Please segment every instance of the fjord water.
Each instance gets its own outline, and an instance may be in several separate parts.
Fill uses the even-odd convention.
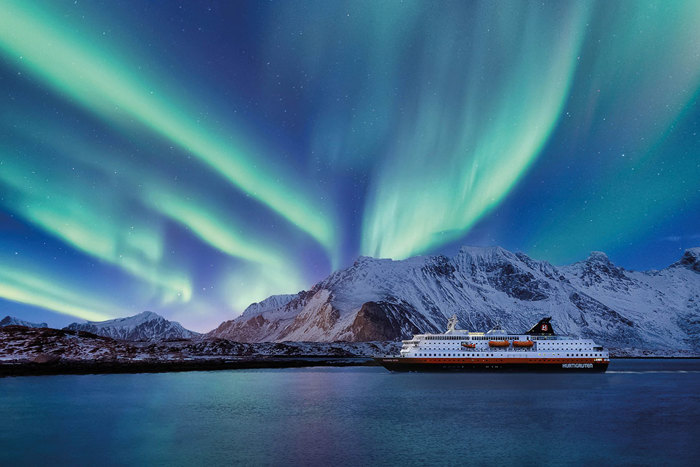
[[[377,367],[285,369],[143,374],[18,377],[0,379],[0,465],[32,464],[145,465],[260,464],[353,465],[496,463],[500,465],[619,464],[697,464],[700,454],[700,360],[614,360],[607,374],[467,374],[391,373]]]

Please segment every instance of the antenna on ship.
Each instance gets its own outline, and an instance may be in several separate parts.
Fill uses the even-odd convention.
[[[448,319],[447,325],[447,329],[446,333],[450,333],[455,331],[458,320],[457,315],[453,313],[453,316]]]
[[[505,331],[502,327],[500,320],[496,320],[495,323],[494,327],[487,332],[487,334],[494,334],[505,333]]]

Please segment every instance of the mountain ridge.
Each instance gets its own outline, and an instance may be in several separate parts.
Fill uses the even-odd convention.
[[[241,316],[223,323],[204,336],[230,339],[243,342],[284,341],[386,340],[405,338],[417,332],[442,332],[449,316],[456,313],[463,327],[473,330],[487,330],[499,322],[512,331],[523,331],[543,316],[553,316],[556,328],[562,333],[594,338],[609,347],[622,347],[700,351],[697,339],[700,333],[700,248],[689,248],[677,262],[661,270],[631,271],[615,265],[603,252],[592,252],[588,259],[564,266],[557,266],[497,247],[462,247],[455,256],[420,256],[397,261],[360,256],[350,267],[332,273],[308,290],[295,295],[273,296],[246,309]]]
[[[19,319],[13,316],[8,315],[0,321],[0,327],[15,325],[28,327],[31,328],[48,328],[48,324],[43,322],[41,323],[35,323]]]
[[[119,340],[133,341],[179,339],[189,339],[199,336],[200,334],[186,329],[178,322],[168,320],[154,312],[145,311],[136,315],[97,322],[89,321],[85,323],[72,323],[62,329],[88,332],[96,335]]]

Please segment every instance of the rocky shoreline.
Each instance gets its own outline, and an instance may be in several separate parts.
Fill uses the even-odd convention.
[[[0,328],[0,376],[23,375],[156,372],[177,371],[205,371],[227,369],[280,368],[319,366],[373,365],[372,356],[396,353],[400,344],[395,342],[331,343],[297,342],[248,344],[222,339],[183,339],[135,342],[118,340],[81,331],[65,329],[33,328],[22,326],[8,326]]]
[[[224,339],[186,339],[132,342],[113,339],[81,331],[45,328],[33,328],[22,326],[8,326],[0,328],[0,376],[163,372],[190,371],[204,371],[265,368],[288,368],[322,366],[375,366],[372,356],[398,354],[401,342],[330,342],[241,343]],[[611,348],[611,356],[619,358],[696,358],[699,356],[687,352],[642,350],[630,348]]]
[[[0,377],[13,376],[30,376],[72,374],[98,374],[174,372],[280,368],[294,368],[324,366],[372,366],[376,365],[371,358],[315,358],[282,357],[278,358],[243,358],[239,359],[209,358],[176,361],[146,360],[141,361],[127,360],[105,361],[70,360],[58,360],[40,363],[36,362],[6,362],[0,363]]]

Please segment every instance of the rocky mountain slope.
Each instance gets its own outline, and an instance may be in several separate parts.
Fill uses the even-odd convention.
[[[22,320],[8,315],[0,321],[0,327],[9,326],[15,326],[15,325],[28,327],[33,328],[46,328],[48,327],[47,323],[34,323]]]
[[[15,325],[0,328],[0,367],[4,363],[41,363],[86,361],[91,362],[101,362],[174,361],[225,358],[242,358],[297,357],[308,358],[321,357],[344,358],[366,358],[375,355],[398,352],[397,342],[327,343],[298,342],[292,343],[241,343],[220,339],[194,340],[132,341],[118,340],[78,330],[43,328],[32,328]]]
[[[99,322],[73,323],[63,329],[75,331],[82,331],[118,340],[137,341],[147,341],[169,339],[189,339],[200,335],[197,333],[186,329],[177,322],[169,321],[157,314],[150,311],[146,311],[130,317],[108,320]]]
[[[515,332],[525,330],[544,316],[552,316],[555,329],[560,333],[593,338],[612,349],[650,349],[664,351],[700,352],[700,248],[688,249],[678,262],[660,271],[630,271],[614,265],[604,253],[594,252],[585,261],[559,267],[496,247],[486,248],[464,247],[455,257],[435,256],[417,257],[399,261],[361,257],[349,268],[335,272],[309,290],[295,295],[275,296],[251,306],[238,318],[225,322],[205,336],[244,342],[283,341],[362,341],[406,338],[417,332],[444,331],[448,317],[456,313],[463,329],[487,330],[500,323],[505,329]]]

